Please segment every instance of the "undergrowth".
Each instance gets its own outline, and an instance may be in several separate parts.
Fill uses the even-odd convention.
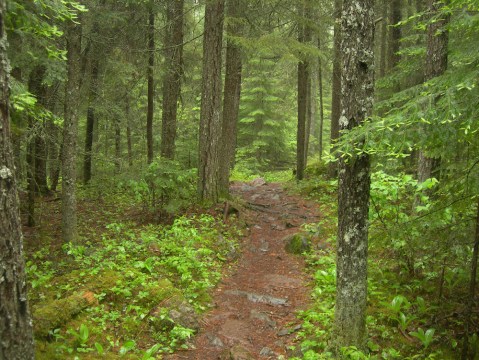
[[[61,253],[55,256],[58,261],[51,261],[48,247],[40,248],[29,257],[27,265],[37,344],[37,359],[86,359],[109,358],[149,359],[160,358],[162,353],[170,353],[176,349],[188,346],[187,342],[197,329],[197,315],[209,307],[210,298],[208,292],[219,280],[223,269],[236,249],[239,232],[232,224],[226,225],[209,215],[179,217],[171,226],[150,225],[141,226],[126,222],[110,223],[101,238],[77,244],[64,244]]]
[[[437,299],[437,270],[430,269],[427,254],[431,246],[423,237],[431,233],[432,221],[445,221],[439,213],[427,219],[426,232],[421,231],[422,224],[407,228],[403,224],[412,220],[417,214],[422,215],[433,207],[423,189],[408,174],[389,175],[380,170],[372,175],[372,207],[370,215],[370,248],[368,272],[368,302],[367,325],[369,335],[367,345],[368,351],[364,353],[353,347],[342,349],[341,359],[457,359],[460,355],[462,319],[458,313],[463,306],[451,294],[446,302],[444,296],[467,286],[467,277],[461,277],[460,267],[445,274],[442,298]],[[335,248],[337,228],[337,203],[336,194],[337,182],[328,180],[322,165],[308,169],[309,178],[302,182],[287,185],[291,190],[318,201],[323,216],[318,225],[321,241],[329,245],[307,254],[308,271],[313,275],[312,291],[313,307],[298,314],[303,326],[297,337],[297,345],[290,350],[297,356],[290,359],[334,359],[330,349],[336,288]],[[417,196],[422,196],[420,207],[416,209],[409,205]],[[477,349],[478,342],[476,333],[470,339],[471,347]],[[414,255],[414,263],[406,261]],[[435,185],[433,180],[427,184]]]

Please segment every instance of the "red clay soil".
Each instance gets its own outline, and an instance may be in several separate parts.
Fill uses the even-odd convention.
[[[282,355],[288,357],[288,346],[294,345],[295,332],[301,327],[295,316],[296,312],[307,307],[309,300],[308,278],[304,271],[305,264],[302,256],[287,254],[284,249],[284,237],[297,232],[303,223],[318,222],[318,209],[313,203],[289,194],[278,183],[265,184],[260,178],[250,183],[235,183],[232,187],[232,193],[242,198],[248,204],[249,212],[246,217],[249,230],[249,234],[243,238],[242,252],[237,264],[230,275],[225,278],[213,292],[213,300],[214,308],[205,315],[201,328],[189,350],[180,351],[166,358],[171,360],[190,359],[206,360],[223,359],[243,360],[248,359],[276,359]]]

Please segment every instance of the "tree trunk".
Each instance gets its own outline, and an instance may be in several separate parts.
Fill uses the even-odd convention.
[[[33,155],[33,175],[35,192],[42,195],[46,195],[49,191],[47,183],[47,153],[45,137],[45,121],[42,119],[31,119],[33,127],[33,139],[34,144]],[[46,69],[44,65],[36,65],[30,74],[29,85],[29,91],[37,98],[37,108],[46,108],[46,88],[43,84],[43,80],[45,75]]]
[[[27,300],[27,287],[25,275],[25,264],[23,256],[22,233],[16,179],[14,173],[15,166],[10,141],[9,88],[9,64],[7,56],[7,43],[5,27],[6,4],[5,0],[0,0],[0,90],[1,94],[0,105],[0,255],[0,267],[1,271],[0,284],[0,359],[17,360],[27,360],[34,359],[34,345],[31,318]]]
[[[220,178],[220,194],[225,197],[229,196],[229,184],[230,170],[233,166],[235,156],[240,97],[241,93],[242,67],[241,48],[229,37],[227,41],[224,93],[222,125],[222,139],[221,143],[222,149],[221,153],[219,174]],[[231,37],[240,35],[241,31],[241,27],[237,22],[242,8],[240,0],[229,0],[227,4],[227,17],[229,22],[227,28],[227,35]]]
[[[388,20],[388,0],[381,0],[382,4],[381,8],[382,14],[382,19],[380,27],[380,56],[379,77],[381,78],[385,76],[386,72],[387,60],[386,62],[387,56],[387,52],[388,46],[387,48]]]
[[[181,89],[181,79],[183,72],[183,39],[184,35],[183,28],[183,17],[184,0],[169,0],[167,3],[167,27],[165,41],[165,62],[166,72],[163,81],[163,102],[162,123],[161,156],[174,160],[177,122],[177,113],[178,101]]]
[[[132,141],[131,128],[130,107],[130,99],[128,95],[126,96],[125,105],[126,127],[127,142],[128,160],[129,167],[133,167],[133,160]]]
[[[78,109],[80,93],[80,81],[81,35],[81,26],[72,22],[67,25],[66,35],[67,43],[67,82],[65,88],[64,119],[63,140],[62,167],[62,234],[64,242],[74,242],[78,239],[77,224],[76,199],[75,187],[76,185],[76,167],[78,124]]]
[[[427,46],[425,70],[424,76],[427,81],[441,75],[447,70],[448,58],[447,49],[448,51],[448,36],[447,25],[449,21],[449,17],[447,16],[430,23],[427,29]],[[422,182],[430,178],[433,174],[438,172],[440,159],[433,159],[427,156],[423,149],[420,149],[418,156],[418,181]],[[439,15],[442,4],[434,0],[428,0],[428,8],[431,17]]]
[[[397,65],[400,59],[400,57],[398,53],[400,49],[401,29],[399,26],[393,26],[401,22],[401,0],[393,0],[388,4],[390,5],[389,14],[389,35],[387,61],[387,72],[390,73]]]
[[[92,175],[92,152],[95,123],[95,114],[96,100],[98,96],[98,87],[99,65],[99,50],[97,45],[93,43],[91,51],[91,69],[89,93],[87,114],[86,123],[85,144],[83,170],[83,178],[84,184],[88,184],[90,182]],[[92,34],[97,36],[99,31],[99,26],[97,21],[95,21],[92,27]]]
[[[115,167],[115,174],[120,174],[121,166],[121,122],[119,117],[116,117],[114,121],[115,129],[115,157],[114,161]]]
[[[219,197],[219,153],[221,141],[222,128],[221,119],[221,90],[222,43],[223,33],[224,12],[225,0],[211,0],[206,2],[204,30],[203,53],[202,94],[201,104],[199,138],[199,165],[198,196],[200,200],[205,200],[217,202]]]
[[[319,160],[322,161],[323,145],[323,139],[324,117],[324,113],[323,90],[323,74],[322,63],[321,58],[318,58],[318,73],[319,105],[319,120],[320,118],[319,125]],[[321,50],[321,41],[318,36],[318,49]]]
[[[367,287],[368,226],[367,225],[370,187],[370,160],[367,154],[353,154],[349,157],[341,157],[339,163],[338,229],[337,272],[337,286],[334,331],[335,346],[337,350],[346,346],[355,346],[359,349],[364,349],[367,336],[366,323]],[[343,4],[342,29],[342,81],[341,97],[342,113],[339,121],[341,130],[350,130],[360,125],[371,115],[373,106],[374,84],[374,0],[345,0]],[[362,148],[363,139],[352,146]]]
[[[307,152],[307,133],[308,117],[310,118],[311,113],[308,109],[310,102],[310,93],[311,82],[309,61],[304,58],[299,60],[298,65],[297,84],[298,120],[297,124],[296,175],[296,180],[302,180],[304,177],[304,171],[306,166]],[[302,23],[299,26],[299,32],[298,41],[301,43],[308,43],[311,39],[311,31],[309,26]],[[300,21],[304,22],[308,11],[305,5],[301,5],[300,11],[302,19]],[[303,54],[301,55],[304,57],[307,55]]]
[[[26,171],[27,177],[27,226],[31,227],[35,226],[35,198],[36,190],[34,172],[35,167],[34,158],[35,160],[34,154],[35,148],[33,138],[32,136],[27,142],[26,163],[27,167]],[[34,128],[33,117],[29,116],[28,124],[29,132],[33,132]]]
[[[148,83],[147,100],[147,118],[146,129],[147,151],[147,163],[150,164],[153,160],[153,128],[154,106],[154,65],[155,49],[154,34],[155,26],[154,24],[155,20],[155,16],[153,6],[154,6],[153,1],[150,1],[149,15],[148,30],[148,58],[147,79]]]
[[[465,315],[465,330],[461,360],[473,359],[473,356],[469,356],[469,338],[471,327],[471,321],[473,314],[473,310],[474,300],[476,292],[476,286],[477,270],[479,247],[479,196],[478,198],[477,210],[476,227],[475,238],[473,248],[473,254],[471,262],[471,268],[469,290]]]
[[[334,7],[335,16],[333,44],[333,63],[332,86],[331,124],[331,131],[330,135],[331,141],[331,152],[335,157],[336,148],[335,144],[339,136],[339,120],[341,113],[341,105],[340,101],[341,91],[341,26],[342,0],[335,0]],[[337,162],[330,162],[329,174],[332,179],[337,176]]]

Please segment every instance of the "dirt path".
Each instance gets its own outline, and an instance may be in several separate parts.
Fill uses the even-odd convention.
[[[287,346],[292,344],[294,332],[300,328],[294,314],[297,310],[305,308],[309,300],[306,276],[303,271],[304,263],[301,257],[285,253],[283,240],[287,235],[297,232],[300,224],[318,221],[317,208],[311,203],[286,193],[279,184],[265,184],[258,179],[250,183],[233,184],[232,193],[243,198],[252,210],[247,216],[250,234],[243,239],[243,252],[232,274],[224,280],[214,291],[213,298],[215,308],[206,315],[201,329],[195,339],[193,349],[176,353],[167,359],[194,359],[203,360],[226,359],[242,360],[251,359],[276,359],[281,355],[287,355]]]

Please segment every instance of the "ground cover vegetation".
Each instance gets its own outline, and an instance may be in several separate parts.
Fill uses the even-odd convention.
[[[0,86],[1,90],[0,159],[0,318],[0,359],[53,358],[110,358],[153,359],[189,346],[200,325],[199,316],[211,306],[210,292],[238,256],[243,223],[226,209],[241,208],[240,199],[230,199],[228,180],[247,181],[260,176],[267,181],[284,181],[289,189],[319,202],[322,221],[303,230],[322,242],[305,254],[312,279],[312,307],[298,314],[303,323],[294,351],[296,358],[404,359],[475,359],[479,354],[479,314],[476,280],[479,245],[479,93],[479,4],[474,0],[262,1],[224,0],[32,1],[0,1]]]

